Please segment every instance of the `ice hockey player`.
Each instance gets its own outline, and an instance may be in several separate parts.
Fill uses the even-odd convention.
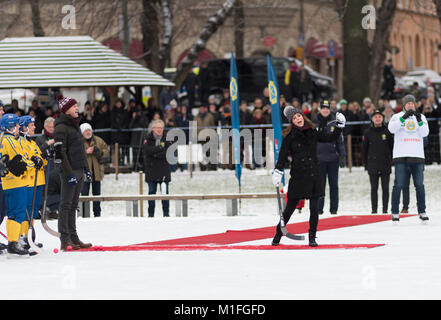
[[[6,216],[6,212],[5,199],[3,189],[1,183],[1,179],[0,182],[0,226]],[[0,176],[3,177],[8,173],[8,170],[4,162],[0,160]],[[6,244],[0,242],[0,254],[7,253],[7,245],[4,245]],[[0,101],[0,120],[4,113],[4,109],[3,108],[4,106],[1,100]]]
[[[39,215],[39,210],[42,200],[42,194],[45,183],[45,178],[44,167],[47,163],[42,154],[41,151],[36,143],[32,138],[35,133],[35,120],[32,116],[26,115],[19,118],[20,134],[20,144],[24,153],[23,155],[27,161],[32,161],[32,163],[25,174],[27,181],[27,208],[28,216],[34,223],[34,219],[38,219]],[[22,229],[19,243],[25,248],[29,250],[30,246],[28,241],[29,221],[27,220],[22,223]],[[39,248],[44,246],[40,243],[35,243]],[[34,207],[32,207],[34,198],[34,186],[35,188],[35,196]],[[38,170],[37,180],[35,185],[35,175]],[[33,233],[33,237],[35,237],[35,233]],[[35,238],[31,239],[35,242]]]
[[[315,240],[319,216],[318,206],[319,202],[319,198],[324,196],[324,190],[321,178],[320,169],[317,157],[317,142],[334,142],[338,140],[345,125],[346,120],[343,114],[337,112],[336,116],[337,128],[331,133],[327,133],[322,130],[316,130],[314,124],[305,116],[299,108],[289,106],[284,109],[284,114],[290,122],[290,126],[283,131],[283,141],[279,156],[273,175],[273,183],[277,188],[281,182],[285,165],[289,162],[288,158],[292,157],[288,193],[288,202],[282,216],[287,224],[300,199],[309,199],[310,203],[309,238],[309,246],[315,247],[317,244]],[[276,228],[276,232],[271,245],[278,245],[283,234],[279,223]]]
[[[419,218],[423,221],[427,221],[428,217],[426,213],[424,178],[424,167],[425,163],[424,146],[423,138],[429,135],[429,129],[426,117],[420,113],[416,107],[416,101],[414,95],[406,95],[403,99],[403,110],[397,114],[393,115],[388,125],[388,129],[394,136],[393,161],[395,168],[395,178],[392,193],[392,221],[399,221],[399,209],[400,195],[405,183],[407,173],[410,172],[416,189],[417,207]]]
[[[61,184],[60,209],[58,219],[58,231],[60,234],[61,250],[65,251],[69,246],[74,250],[92,247],[91,243],[84,243],[79,239],[76,228],[76,210],[78,206],[80,193],[82,189],[83,182],[85,177],[88,181],[92,181],[92,174],[88,166],[82,135],[79,128],[78,121],[78,105],[76,100],[71,98],[58,95],[57,98],[61,114],[56,118],[54,135],[55,143],[61,143],[61,153],[62,157],[60,174]]]
[[[0,147],[0,156],[4,161],[9,172],[5,176],[1,178],[3,190],[5,194],[6,212],[8,219],[6,222],[6,227],[8,239],[8,246],[7,250],[9,257],[16,257],[29,256],[29,251],[19,245],[19,238],[23,222],[26,221],[26,201],[22,200],[27,198],[27,181],[24,174],[28,167],[27,163],[23,160],[21,147],[18,140],[19,126],[19,119],[17,115],[13,114],[4,114],[0,121],[0,129],[2,133],[2,141]]]

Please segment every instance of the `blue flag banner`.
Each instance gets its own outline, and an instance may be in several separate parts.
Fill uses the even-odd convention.
[[[236,63],[234,57],[233,53],[231,53],[230,70],[230,101],[231,113],[232,127],[233,149],[233,161],[235,165],[235,173],[238,180],[239,188],[241,185],[241,171],[242,169],[240,161],[240,123],[239,100],[239,93],[237,71]]]
[[[269,95],[271,107],[271,114],[272,124],[274,132],[274,160],[277,164],[279,153],[281,148],[282,142],[282,122],[280,104],[280,98],[279,91],[276,74],[275,74],[271,59],[269,55],[267,55],[267,67],[268,81]]]

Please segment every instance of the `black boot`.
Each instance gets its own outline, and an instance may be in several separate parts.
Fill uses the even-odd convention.
[[[272,241],[271,245],[275,246],[279,245],[281,237],[282,237],[282,234],[276,233]]]
[[[315,240],[316,236],[316,231],[309,230],[309,246],[313,247],[317,247],[318,245]]]

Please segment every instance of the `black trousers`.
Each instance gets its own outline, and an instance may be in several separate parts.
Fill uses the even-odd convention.
[[[377,213],[378,203],[378,191],[379,181],[381,178],[382,196],[383,213],[388,213],[389,192],[389,188],[390,174],[369,174],[370,181],[371,187],[371,204],[373,213]]]
[[[309,232],[315,236],[317,229],[319,218],[319,209],[318,211],[319,199],[317,198],[313,198],[309,200],[310,206],[309,230]],[[294,212],[298,204],[301,199],[292,199],[288,198],[288,201],[285,209],[283,212],[283,217],[286,225]],[[282,232],[280,226],[280,221],[276,228],[276,236],[281,238]]]
[[[79,201],[79,197],[81,192],[84,179],[84,174],[82,169],[77,171],[73,171],[77,179],[78,183],[74,185],[69,185],[67,182],[67,178],[62,174],[60,174],[61,182],[60,204],[60,208],[58,218],[58,231],[60,234],[60,238],[61,242],[68,242],[66,241],[78,242],[79,240],[77,233],[76,226],[76,212],[78,205]]]
[[[86,182],[86,180],[83,184],[81,195],[84,196],[88,196],[90,192],[90,186],[92,186],[92,195],[100,195],[101,193],[101,182],[99,181],[95,181],[94,178],[92,182]],[[93,204],[93,213],[95,217],[100,217],[101,215],[101,209],[100,202],[98,201],[94,201]]]

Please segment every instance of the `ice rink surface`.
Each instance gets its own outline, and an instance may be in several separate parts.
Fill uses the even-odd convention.
[[[426,166],[425,177],[427,211],[430,221],[423,225],[417,217],[406,217],[396,224],[389,221],[317,232],[317,243],[323,244],[385,243],[385,246],[369,249],[295,250],[237,250],[189,251],[74,252],[53,253],[53,249],[59,247],[59,241],[44,231],[36,220],[37,241],[44,243],[44,252],[28,259],[11,260],[0,255],[0,299],[162,299],[166,300],[195,299],[257,299],[274,300],[297,299],[441,299],[441,216],[439,210],[441,203],[441,166]],[[78,218],[77,227],[80,238],[95,245],[125,245],[238,230],[274,226],[278,223],[277,203],[275,199],[262,200],[242,200],[239,217],[226,216],[225,200],[189,201],[189,217],[175,217],[173,201],[169,218],[162,218],[161,203],[157,201],[155,218],[127,217],[124,202],[102,203],[102,218]],[[186,171],[172,174],[170,193],[230,193],[239,192],[233,170],[213,172],[195,172],[192,179]],[[346,168],[340,170],[340,196],[339,215],[357,215],[370,214],[370,192],[367,172],[355,167],[351,172]],[[120,174],[116,182],[114,174],[106,175],[102,188],[102,195],[121,194],[136,194],[138,190],[138,174]],[[242,177],[242,192],[273,192],[271,179],[266,170],[244,170]],[[301,214],[294,213],[290,223],[305,221],[309,218],[308,203]],[[410,213],[416,213],[414,188],[411,184]],[[271,238],[238,244],[270,244]],[[325,214],[320,218],[330,218],[328,196],[325,203]],[[293,244],[293,240],[282,238],[281,244]],[[56,230],[56,221],[48,222]],[[5,234],[5,222],[0,229]],[[392,174],[390,188],[394,183]],[[305,240],[295,244],[306,244]],[[147,213],[147,203],[143,211]]]

